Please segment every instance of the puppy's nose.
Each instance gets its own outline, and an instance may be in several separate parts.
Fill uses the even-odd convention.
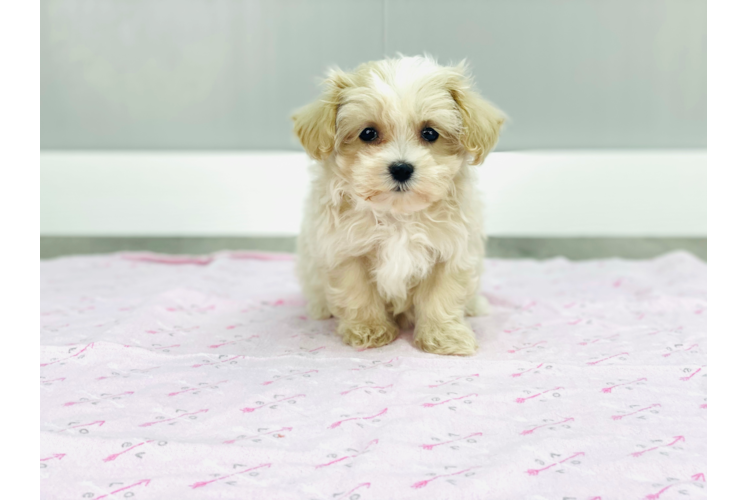
[[[411,176],[414,170],[413,166],[408,163],[397,162],[399,163],[394,163],[389,166],[389,170],[392,177],[397,181],[402,183],[407,181]]]

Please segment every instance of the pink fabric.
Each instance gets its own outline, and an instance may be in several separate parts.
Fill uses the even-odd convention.
[[[223,255],[233,259],[277,260],[284,261],[293,261],[295,257],[291,254],[249,251],[236,251],[232,252],[224,252],[217,254],[205,256],[177,255],[160,254],[149,252],[125,252],[117,254],[122,258],[127,260],[143,262],[148,262],[164,264],[189,264],[206,265],[212,262],[217,255]]]
[[[410,331],[385,348],[359,351],[344,345],[334,333],[335,321],[309,321],[290,260],[233,258],[228,252],[166,266],[159,258],[130,260],[114,255],[63,258],[42,263],[41,354],[41,498],[228,499],[417,499],[534,498],[539,499],[706,498],[706,265],[685,252],[647,261],[487,260],[483,287],[493,306],[491,316],[471,319],[482,349],[473,358],[439,357],[415,349]]]

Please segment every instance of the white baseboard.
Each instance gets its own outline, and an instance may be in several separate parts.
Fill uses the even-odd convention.
[[[308,179],[306,155],[294,152],[75,152],[42,152],[41,157],[41,231],[42,235],[129,236],[294,236],[298,230]],[[479,185],[484,198],[486,234],[496,236],[707,236],[706,173],[707,151],[548,151],[492,153],[479,169]]]

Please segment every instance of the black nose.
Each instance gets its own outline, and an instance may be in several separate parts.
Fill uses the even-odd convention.
[[[392,177],[397,181],[402,183],[407,181],[411,176],[414,170],[413,165],[406,163],[394,163],[389,166],[389,170]]]

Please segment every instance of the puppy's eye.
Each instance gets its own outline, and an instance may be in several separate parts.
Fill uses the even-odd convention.
[[[362,141],[366,142],[370,142],[376,139],[378,136],[376,129],[369,127],[367,128],[366,128],[360,133],[359,137]]]
[[[433,128],[427,127],[422,130],[421,133],[422,138],[428,142],[432,142],[436,141],[439,136],[439,135]]]

